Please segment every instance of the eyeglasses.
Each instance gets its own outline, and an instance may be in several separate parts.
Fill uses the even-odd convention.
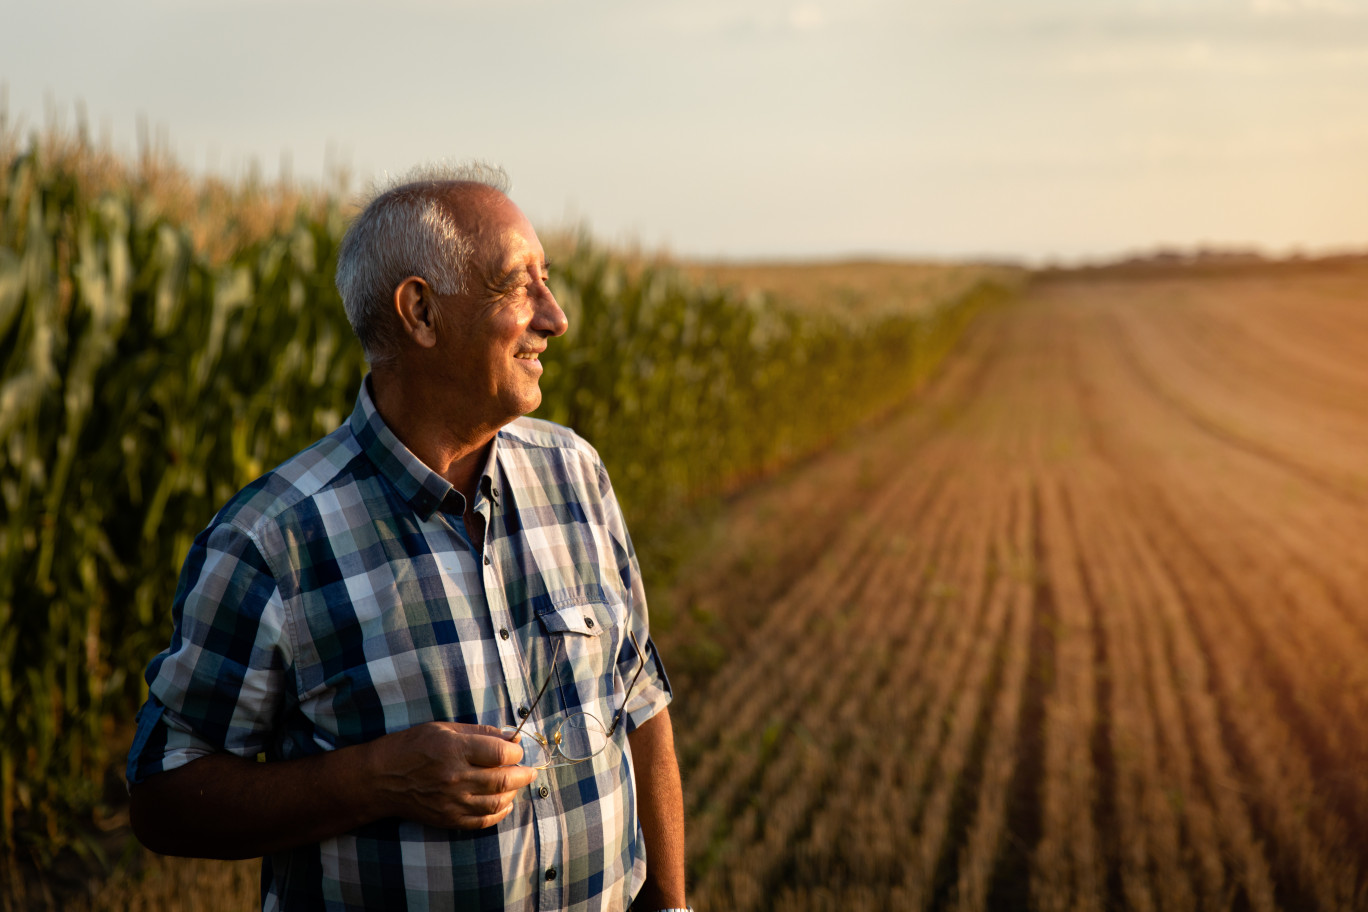
[[[501,730],[505,737],[520,744],[524,752],[522,764],[539,770],[571,765],[591,759],[606,748],[618,727],[634,688],[645,666],[645,658],[634,632],[629,630],[628,635],[638,656],[638,667],[626,691],[623,704],[614,717],[611,726],[605,727],[600,719],[591,713],[580,711],[568,715],[549,737],[533,728],[524,729],[532,715],[530,711],[517,727],[504,726]],[[533,703],[533,710],[538,705],[554,675],[562,641],[559,637],[551,657],[551,668]]]

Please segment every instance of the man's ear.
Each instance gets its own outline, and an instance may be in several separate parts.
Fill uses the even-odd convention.
[[[404,334],[423,348],[430,348],[436,345],[436,305],[435,294],[425,280],[416,276],[410,276],[399,283],[394,292],[394,308]]]

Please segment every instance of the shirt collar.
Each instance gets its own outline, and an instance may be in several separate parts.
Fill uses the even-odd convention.
[[[448,481],[425,464],[402,443],[387,426],[375,406],[370,391],[370,374],[362,383],[349,423],[350,430],[357,440],[363,452],[423,521],[428,521],[451,493],[458,500],[460,495]],[[489,452],[480,483],[481,494],[489,496],[495,465],[498,443],[497,435]]]

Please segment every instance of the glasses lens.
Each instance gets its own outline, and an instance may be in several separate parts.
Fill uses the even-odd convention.
[[[560,751],[568,760],[575,761],[588,759],[602,751],[607,744],[608,738],[604,725],[595,717],[584,713],[575,713],[567,718],[560,728]]]
[[[543,769],[551,763],[553,758],[548,750],[530,729],[524,729],[519,736],[517,742],[523,749],[523,756],[519,765],[539,769]]]

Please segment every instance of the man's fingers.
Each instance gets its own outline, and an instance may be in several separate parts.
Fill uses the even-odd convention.
[[[493,735],[481,733],[469,733],[465,735],[467,742],[466,759],[471,765],[491,768],[515,766],[521,761],[523,752],[520,746],[499,736],[498,729],[492,729]],[[487,725],[480,728],[489,728]]]
[[[465,734],[471,734],[489,736],[503,739],[502,729],[496,726],[480,724],[460,723],[442,723],[446,726]]]
[[[501,816],[505,814],[511,809],[513,802],[513,793],[499,793],[497,794],[489,794],[471,795],[464,802],[465,807],[471,814],[489,816]]]
[[[532,768],[513,765],[471,771],[468,778],[471,794],[488,795],[500,795],[514,792],[527,786],[536,779],[538,771]]]
[[[538,776],[539,770],[529,767],[519,766],[503,767],[502,772],[504,776],[504,782],[507,791],[515,791],[530,785]]]
[[[506,740],[503,730],[499,727],[490,725],[452,722],[435,722],[430,724],[459,734],[489,736]]]
[[[449,825],[465,829],[478,829],[497,824],[511,812],[514,802],[514,793],[503,793],[498,795],[472,797],[465,802],[469,813],[461,814],[455,817]]]
[[[495,825],[507,816],[511,809],[511,805],[500,812],[491,815],[479,816],[465,816],[457,818],[454,822],[454,827],[462,829],[481,829]]]

